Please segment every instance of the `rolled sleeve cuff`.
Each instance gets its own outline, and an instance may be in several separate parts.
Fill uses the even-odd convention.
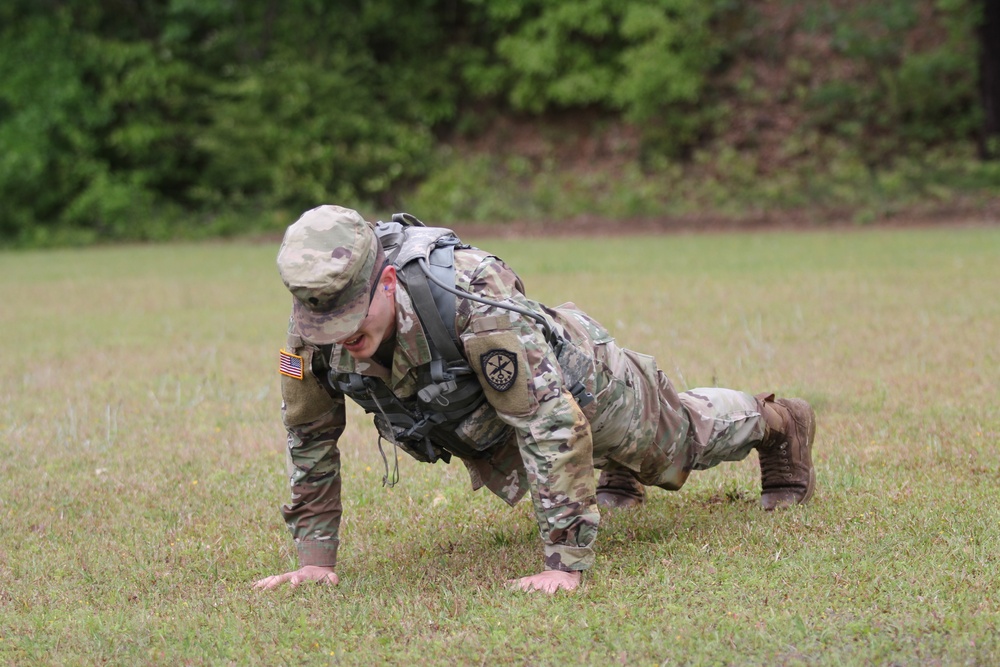
[[[545,545],[545,569],[569,572],[586,570],[593,566],[595,557],[592,547],[577,547],[561,545]]]
[[[335,567],[337,559],[337,553],[339,545],[339,539],[334,538],[326,540],[296,540],[296,545],[300,566],[314,566]]]

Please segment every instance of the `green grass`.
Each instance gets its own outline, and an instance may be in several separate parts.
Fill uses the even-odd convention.
[[[472,494],[462,468],[400,460],[402,483],[392,491],[380,488],[382,468],[370,422],[354,409],[343,441],[345,504],[340,586],[252,592],[253,579],[294,567],[294,553],[276,508],[286,497],[276,355],[283,339],[289,301],[274,268],[275,247],[238,244],[179,245],[0,254],[0,664],[442,664],[760,664],[996,664],[1000,659],[1000,406],[1000,228],[741,234],[588,240],[477,241],[511,261],[534,295],[551,304],[571,299],[610,327],[624,345],[653,354],[680,389],[710,384],[800,395],[815,403],[820,420],[815,457],[820,489],[811,505],[772,515],[759,511],[756,457],[694,475],[679,493],[651,490],[646,507],[604,518],[596,563],[579,592],[548,597],[507,591],[502,583],[540,568],[540,546],[527,501],[511,510],[484,491]]]

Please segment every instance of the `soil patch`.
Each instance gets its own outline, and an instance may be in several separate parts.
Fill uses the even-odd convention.
[[[457,223],[449,225],[459,236],[488,236],[507,239],[527,237],[589,237],[683,233],[710,233],[788,230],[850,230],[880,228],[973,227],[1000,225],[1000,198],[977,204],[952,204],[936,206],[922,206],[895,212],[891,215],[868,222],[856,222],[854,212],[844,210],[814,210],[768,211],[740,217],[706,214],[624,220],[613,220],[595,216],[581,216],[570,219],[552,220],[513,221],[502,223]]]

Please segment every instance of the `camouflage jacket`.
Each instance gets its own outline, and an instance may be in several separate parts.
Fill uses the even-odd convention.
[[[529,489],[543,542],[546,569],[581,570],[591,567],[599,519],[594,469],[610,462],[632,469],[646,483],[665,481],[655,477],[669,466],[685,429],[671,429],[671,438],[656,440],[661,418],[657,387],[666,380],[657,370],[653,359],[618,347],[606,330],[571,303],[549,309],[522,294],[517,276],[500,259],[473,248],[455,252],[456,286],[461,290],[543,314],[552,328],[570,343],[567,355],[595,400],[581,409],[572,396],[554,352],[537,321],[510,311],[458,298],[455,323],[467,358],[476,373],[492,408],[487,419],[499,419],[512,426],[517,439],[497,447],[488,459],[465,460],[474,488],[487,487],[513,506]],[[288,433],[292,501],[281,508],[304,565],[335,565],[341,509],[338,440],[345,427],[344,397],[330,396],[309,373],[315,348],[291,330],[286,348],[303,357],[306,373],[302,381],[283,376],[283,417]],[[417,390],[415,369],[431,360],[427,339],[405,288],[396,291],[396,344],[391,369],[370,360],[355,360],[341,348],[334,345],[329,364],[335,371],[378,376],[400,397],[412,396]]]

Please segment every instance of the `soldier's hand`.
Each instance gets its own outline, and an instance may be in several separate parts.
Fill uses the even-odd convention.
[[[273,575],[256,581],[252,587],[256,590],[272,589],[287,582],[294,588],[305,581],[313,581],[321,583],[327,583],[335,585],[340,581],[333,567],[317,566],[303,566],[298,570],[278,575]]]
[[[581,573],[577,571],[571,572],[566,572],[554,570],[551,570],[507,582],[513,588],[517,588],[523,591],[531,591],[536,590],[551,594],[560,589],[571,591],[577,588],[581,580]]]

